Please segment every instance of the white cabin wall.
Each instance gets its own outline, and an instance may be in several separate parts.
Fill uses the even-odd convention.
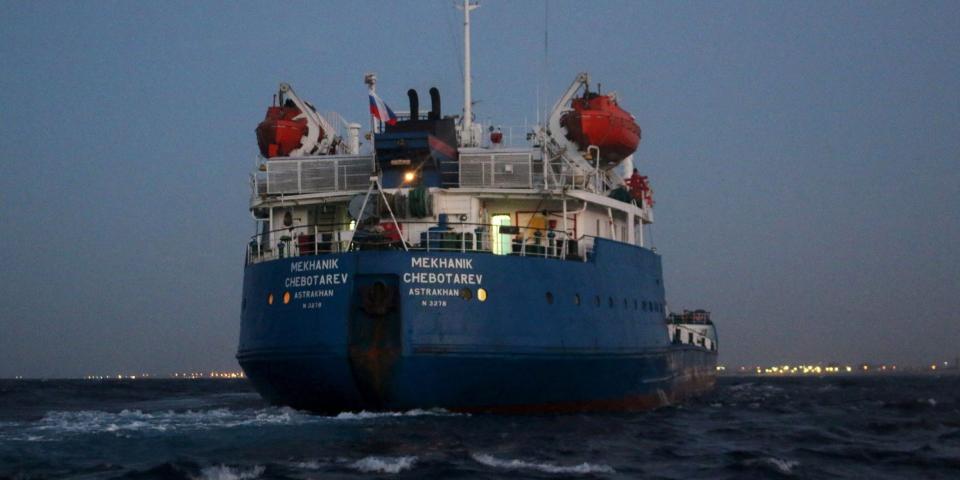
[[[448,214],[448,220],[452,223],[462,222],[469,223],[476,223],[477,210],[472,197],[463,195],[457,195],[446,193],[439,193],[434,195],[435,201],[435,214]],[[461,219],[462,215],[466,219]]]
[[[563,230],[564,226],[562,210],[562,205],[549,205],[547,209],[540,201],[505,199],[484,199],[479,203],[486,213],[486,218],[481,221],[488,224],[491,216],[505,214],[510,215],[512,225],[524,227],[532,214],[536,211],[548,210],[550,214],[547,219],[557,221],[557,230]],[[576,202],[571,201],[567,215],[567,227],[571,233],[582,234],[576,209]]]

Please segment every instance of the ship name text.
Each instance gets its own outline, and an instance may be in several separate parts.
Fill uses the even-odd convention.
[[[463,258],[422,257],[411,257],[411,268],[439,269],[473,269],[472,262],[473,259]]]
[[[346,284],[349,274],[343,273],[338,273],[334,274],[324,274],[304,275],[285,278],[285,288],[302,287],[307,287],[327,285],[335,285]]]
[[[308,260],[293,262],[290,265],[290,272],[302,272],[322,270],[333,270],[339,268],[338,264],[339,258],[334,258],[332,259],[324,259]]]
[[[434,284],[449,284],[472,285],[482,285],[483,274],[463,273],[445,273],[423,272],[408,272],[403,274],[403,283]]]

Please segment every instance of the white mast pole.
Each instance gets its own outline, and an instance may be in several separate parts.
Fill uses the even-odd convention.
[[[364,77],[364,83],[368,86],[368,90],[371,94],[375,94],[376,82],[376,77],[375,73],[366,73]],[[376,121],[372,115],[370,115],[371,121],[371,135],[375,134],[376,128]]]
[[[372,173],[376,173],[376,158],[375,139],[378,119],[375,119],[372,114],[368,114],[371,120],[370,121],[371,127],[369,140],[372,146],[371,157],[373,160]],[[376,82],[376,74],[371,72],[364,75],[364,83],[368,86],[369,94],[375,94]]]
[[[464,0],[463,10],[464,14],[464,109],[463,107],[464,117],[462,123],[462,139],[465,146],[473,146],[474,140],[472,137],[472,101],[471,68],[470,25],[470,11],[479,7],[477,4],[470,4],[470,0]]]

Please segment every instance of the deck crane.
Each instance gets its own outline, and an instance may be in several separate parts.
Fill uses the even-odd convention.
[[[301,146],[290,153],[290,157],[296,157],[327,153],[337,140],[333,126],[310,105],[299,97],[288,83],[281,83],[279,89],[282,105],[284,97],[289,98],[301,112],[294,120],[306,119],[307,129],[301,140]]]
[[[561,124],[561,118],[568,112],[572,110],[570,106],[571,101],[582,88],[587,90],[590,80],[589,74],[581,71],[555,104],[546,120],[546,128],[540,127],[537,133],[547,154],[551,160],[558,159],[574,172],[576,177],[584,178],[584,183],[589,184],[588,178],[595,175],[599,176],[604,173],[598,167],[598,162],[591,162],[579,149],[578,145],[567,138],[564,132],[564,128]]]
[[[572,102],[580,91],[589,92],[590,74],[581,71],[555,104],[546,120],[545,128],[541,127],[537,133],[546,152],[551,161],[557,159],[574,173],[574,177],[582,179],[585,187],[594,189],[598,194],[606,190],[621,185],[623,181],[622,177],[613,168],[602,168],[600,156],[602,152],[600,146],[590,145],[583,148],[568,137],[568,130],[562,123],[564,116],[573,111]]]

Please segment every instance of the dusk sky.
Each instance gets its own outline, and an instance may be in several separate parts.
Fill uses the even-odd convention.
[[[551,104],[580,70],[617,93],[644,130],[637,165],[651,177],[657,203],[652,238],[663,262],[669,307],[712,310],[720,335],[721,363],[730,366],[815,361],[921,363],[960,355],[960,2],[558,2],[490,0],[473,14],[475,112],[480,120],[511,126],[536,121],[538,87]],[[458,114],[462,103],[460,12],[447,0],[415,2],[91,2],[0,1],[0,150],[2,154],[0,234],[0,376],[75,376],[106,373],[236,370],[244,247],[255,228],[248,211],[249,178],[257,153],[254,131],[282,80],[319,108],[368,124],[364,72],[377,72],[379,95],[397,110],[404,109],[407,88],[440,88],[446,114]],[[544,70],[545,13],[549,42]]]

